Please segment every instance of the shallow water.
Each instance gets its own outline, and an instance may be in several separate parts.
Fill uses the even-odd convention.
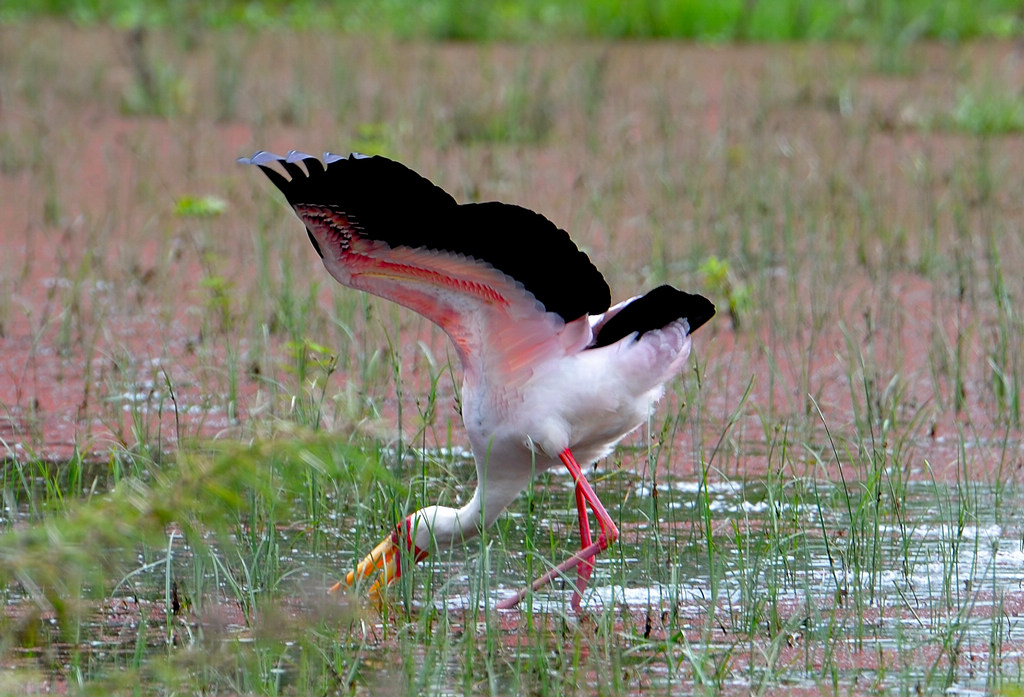
[[[612,511],[623,533],[617,545],[598,557],[580,618],[569,609],[572,576],[530,595],[515,611],[493,611],[495,605],[529,579],[570,555],[576,538],[570,480],[557,475],[543,478],[532,492],[537,516],[527,520],[521,500],[484,538],[448,555],[437,555],[405,576],[412,623],[440,617],[463,632],[497,636],[506,664],[495,673],[496,684],[522,685],[516,655],[534,656],[538,622],[551,630],[541,641],[557,653],[566,641],[564,627],[609,626],[625,667],[642,677],[645,689],[667,693],[702,682],[699,667],[722,660],[730,667],[713,680],[720,691],[740,694],[769,684],[816,691],[824,680],[849,687],[873,685],[883,692],[901,692],[914,685],[965,695],[1020,679],[1024,648],[1024,549],[1020,490],[979,483],[910,483],[873,487],[864,481],[839,485],[808,480],[697,483],[667,478],[653,485],[643,477],[621,474],[598,484],[605,501],[626,501]],[[331,514],[320,543],[312,544],[306,527],[277,526],[273,533],[277,564],[274,589],[233,589],[222,570],[205,563],[172,531],[166,549],[173,553],[171,576],[157,549],[139,555],[137,568],[99,595],[95,615],[79,628],[78,654],[88,654],[92,665],[119,665],[140,650],[164,652],[168,644],[187,645],[215,625],[223,641],[255,642],[251,610],[231,606],[252,591],[298,616],[322,621],[324,586],[367,550],[353,548],[351,531],[358,523],[343,506]],[[411,651],[421,670],[434,670],[437,694],[457,689],[466,658],[384,641],[395,618],[377,625],[369,608],[370,628],[360,660],[394,662]],[[105,492],[113,480],[65,466],[54,472],[21,472],[20,486],[45,488],[55,477],[66,482],[71,473],[82,489]],[[185,598],[201,583],[203,595],[167,622],[167,580],[173,576]],[[22,525],[39,516],[7,488],[3,527]],[[9,617],[35,611],[31,594],[15,583],[4,590]],[[66,638],[52,612],[41,612],[40,633],[59,643]],[[303,520],[302,501],[293,512],[278,512],[278,521]],[[580,677],[603,691],[606,677],[598,674]],[[400,589],[392,598],[398,609],[403,605]]]
[[[783,684],[817,693],[824,680],[849,687],[869,685],[882,692],[937,689],[948,694],[973,694],[1021,677],[1024,631],[1017,618],[1024,609],[1024,552],[1019,490],[974,483],[958,485],[909,483],[873,509],[864,483],[850,483],[853,495],[830,483],[792,482],[776,492],[760,481],[696,484],[691,481],[659,482],[660,508],[663,512],[704,510],[710,515],[712,552],[694,533],[691,518],[662,519],[655,525],[640,506],[622,509],[620,547],[598,558],[584,602],[588,616],[614,616],[619,631],[632,640],[629,656],[645,677],[647,688],[669,692],[700,681],[687,674],[685,653],[729,656],[731,672],[717,684],[725,692],[743,693],[757,686]],[[525,553],[513,547],[496,566],[492,584],[480,590],[480,549],[474,546],[468,556],[435,565],[432,576],[441,578],[441,590],[426,598],[421,582],[414,590],[416,608],[471,615],[494,605],[522,584]],[[498,612],[510,626],[505,636],[514,645],[525,614],[572,619],[567,584],[554,584],[529,597],[517,610]],[[539,527],[564,528],[573,510],[548,510]],[[568,483],[556,479],[548,483],[554,500],[568,497]],[[632,489],[639,503],[651,490],[642,481]],[[675,662],[665,658],[666,645],[676,652]],[[667,551],[661,557],[651,547]]]
[[[1020,507],[1004,503],[1020,500],[1020,492],[981,485],[906,484],[895,507],[867,513],[832,484],[791,483],[804,492],[774,501],[762,482],[721,482],[706,486],[680,481],[661,484],[661,510],[695,510],[704,506],[711,516],[713,552],[693,540],[686,521],[677,521],[674,529],[662,520],[658,533],[672,554],[653,563],[647,538],[652,522],[623,515],[623,537],[617,553],[599,557],[584,603],[590,613],[614,613],[637,642],[633,654],[650,681],[667,689],[678,687],[679,671],[665,661],[649,659],[663,650],[651,641],[685,637],[704,654],[723,652],[734,656],[734,670],[742,674],[719,685],[727,692],[742,691],[764,680],[815,689],[827,668],[848,685],[877,683],[883,693],[908,684],[934,688],[938,681],[949,694],[968,694],[989,689],[1007,676],[1019,679],[1024,633],[1017,619],[1024,608],[1024,556]],[[444,595],[431,599],[434,608],[463,611],[483,606],[479,594],[467,588],[471,574],[458,575],[465,563],[453,562]],[[516,610],[561,617],[568,612],[570,590],[549,586]],[[517,587],[519,580],[506,571],[485,598],[491,606]],[[786,636],[785,647],[770,661],[763,655],[780,634]],[[635,493],[649,494],[641,483]],[[557,513],[571,519],[571,510]]]

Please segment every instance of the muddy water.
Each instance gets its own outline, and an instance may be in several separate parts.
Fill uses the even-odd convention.
[[[1020,679],[1024,632],[1018,620],[1024,609],[1024,548],[1018,491],[968,483],[957,485],[912,483],[900,492],[886,491],[875,512],[861,482],[851,484],[850,490],[809,481],[793,482],[773,492],[761,481],[702,484],[676,480],[661,487],[662,511],[701,511],[710,516],[711,546],[689,519],[663,520],[657,526],[637,508],[623,510],[621,548],[599,559],[585,605],[593,614],[612,613],[632,643],[632,659],[646,677],[648,688],[663,688],[668,695],[695,677],[685,669],[685,652],[728,658],[731,668],[718,685],[725,691],[742,693],[758,685],[774,684],[817,691],[825,674],[847,689],[873,684],[880,692],[939,689],[951,694],[979,694],[1006,679]],[[525,612],[564,617],[572,594],[564,588],[548,587],[506,618],[513,637]],[[433,605],[447,610],[472,608],[480,598],[456,580]],[[506,569],[486,599],[493,604],[520,583]],[[466,580],[465,563],[455,562],[447,572]],[[683,666],[665,658],[667,643]],[[571,520],[572,511],[564,510],[558,517]],[[650,492],[640,483],[640,496]]]
[[[598,559],[582,622],[610,616],[629,648],[627,663],[644,675],[645,689],[668,694],[699,683],[688,661],[726,661],[729,667],[716,683],[725,693],[741,693],[771,684],[818,693],[824,678],[844,691],[870,686],[883,693],[914,689],[971,695],[1020,676],[1024,633],[1018,619],[1024,608],[1024,553],[1019,491],[969,483],[957,485],[914,483],[872,499],[864,482],[851,483],[849,489],[808,481],[792,481],[774,491],[761,481],[697,484],[686,480],[660,484],[662,519],[656,524],[650,516],[648,484],[633,484],[639,506],[623,509],[621,547]],[[511,565],[493,560],[495,584],[480,592],[481,554],[438,565],[444,589],[428,599],[417,587],[418,607],[470,614],[502,599],[522,582],[526,554],[510,548]],[[533,595],[516,611],[498,613],[510,647],[516,646],[527,615],[578,621],[569,610],[570,591],[556,584]],[[574,512],[566,508],[540,523],[540,529],[562,529]],[[553,482],[554,499],[570,500],[567,482]],[[710,543],[694,520],[710,515]]]
[[[671,479],[657,482],[657,498],[649,479],[621,477],[601,483],[605,499],[630,502],[614,510],[623,533],[618,545],[598,558],[581,619],[570,612],[567,583],[554,584],[528,598],[518,610],[491,613],[494,605],[531,576],[571,554],[574,537],[571,489],[567,478],[552,475],[532,492],[539,516],[529,521],[518,504],[484,542],[423,565],[410,575],[412,621],[430,611],[469,631],[487,632],[479,622],[490,616],[512,657],[535,624],[569,626],[610,623],[630,670],[641,671],[647,689],[668,694],[697,680],[693,666],[712,659],[729,663],[716,684],[726,693],[738,693],[767,684],[814,690],[825,678],[849,689],[868,684],[883,692],[899,692],[913,685],[967,695],[1019,677],[1024,646],[1024,553],[1019,490],[969,482],[895,485],[882,479],[875,490],[869,482],[850,482],[845,486],[810,480],[697,482]],[[138,650],[140,631],[149,628],[143,642],[151,651],[166,652],[166,565],[140,556],[140,568],[101,605],[82,633],[82,646],[94,665],[115,664]],[[323,569],[348,569],[359,552],[343,540],[355,522],[342,509],[329,536],[341,533],[335,551],[313,554],[304,530],[277,529],[280,602],[309,619],[324,606],[316,591]],[[186,642],[216,626],[226,641],[254,641],[253,629],[222,576],[210,567],[197,570],[195,558],[177,537],[168,541],[175,550],[173,571],[185,595],[197,572],[206,575],[207,595],[173,621],[175,642]],[[386,640],[368,642],[363,660],[394,665],[403,649]],[[457,687],[464,656],[445,656],[439,679]],[[25,612],[32,602],[13,587],[6,592],[9,616]],[[31,513],[24,506],[5,509],[3,525],[25,522]],[[55,617],[44,612],[39,618],[43,634],[57,631]],[[371,638],[388,636],[384,623],[374,627],[370,611]],[[533,529],[533,546],[523,542],[527,529]],[[519,675],[497,675],[513,686]],[[595,688],[606,687],[600,675],[592,677]],[[551,632],[548,641],[559,642],[560,632]]]

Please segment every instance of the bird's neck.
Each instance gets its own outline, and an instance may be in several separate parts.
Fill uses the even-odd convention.
[[[473,496],[468,503],[460,508],[440,506],[431,506],[418,510],[411,518],[411,536],[416,546],[423,550],[438,549],[447,549],[454,545],[458,545],[479,535],[481,530],[489,526],[519,493],[519,487],[494,485],[490,486],[485,484],[476,488]]]

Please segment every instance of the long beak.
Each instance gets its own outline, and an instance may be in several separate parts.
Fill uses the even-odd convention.
[[[399,549],[392,534],[382,541],[357,565],[354,571],[348,572],[344,581],[336,584],[329,590],[330,594],[339,591],[343,585],[350,587],[354,586],[358,580],[365,580],[379,571],[379,575],[370,590],[371,597],[377,595],[400,575],[398,560]]]

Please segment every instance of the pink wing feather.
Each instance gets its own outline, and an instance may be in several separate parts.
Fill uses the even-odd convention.
[[[410,308],[440,326],[454,342],[465,370],[481,381],[500,381],[509,385],[522,384],[539,362],[582,350],[594,337],[586,314],[606,310],[610,300],[607,284],[591,263],[562,230],[532,211],[499,203],[459,205],[443,191],[400,164],[379,157],[346,159],[328,155],[322,160],[294,151],[284,158],[263,151],[241,161],[259,166],[287,197],[331,275],[346,286],[374,294]]]
[[[382,297],[415,311],[441,327],[454,343],[466,372],[515,384],[528,378],[537,362],[583,349],[592,339],[589,323],[585,317],[567,324],[559,315],[548,311],[518,282],[485,262],[444,251],[403,247],[392,248],[384,243],[353,238],[347,246],[338,242],[342,237],[332,224],[326,227],[322,216],[299,214],[322,250],[324,265],[334,278],[344,285]]]

